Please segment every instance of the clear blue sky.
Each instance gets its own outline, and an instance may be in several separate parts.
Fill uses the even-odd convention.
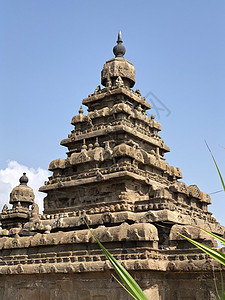
[[[156,110],[151,111],[162,124],[161,136],[172,151],[165,156],[170,165],[180,167],[186,184],[197,184],[201,190],[209,193],[222,189],[214,166],[204,143],[204,138],[209,143],[224,175],[225,140],[224,136],[225,120],[224,116],[225,108],[225,1],[186,0],[142,1],[122,1],[28,0],[1,0],[0,5],[0,97],[1,101],[0,120],[1,129],[0,170],[5,169],[9,161],[13,160],[28,167],[47,169],[50,161],[59,157],[65,158],[66,149],[58,144],[72,130],[71,119],[77,112],[82,100],[100,84],[100,72],[105,61],[113,57],[112,50],[117,38],[117,31],[121,30],[127,52],[125,57],[133,63],[136,68],[136,83],[135,88],[139,88],[144,96],[151,91],[161,100],[172,113],[166,117],[166,111],[161,111],[158,119]],[[212,196],[213,205],[209,208],[225,226],[225,196],[223,192]]]

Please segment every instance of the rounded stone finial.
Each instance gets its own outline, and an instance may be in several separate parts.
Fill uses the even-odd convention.
[[[84,138],[83,140],[83,144],[81,148],[81,152],[86,151],[88,147],[87,146]]]
[[[118,32],[118,37],[117,44],[115,47],[114,45],[113,52],[116,58],[117,57],[123,57],[126,51],[125,47],[121,44],[123,43],[121,36],[121,31]]]
[[[83,112],[83,108],[81,104],[79,111],[79,114],[83,114],[84,110]]]
[[[117,44],[113,49],[114,55],[115,53],[115,58],[108,60],[104,65],[101,74],[101,81],[102,85],[108,88],[115,87],[126,87],[131,88],[134,86],[135,82],[135,69],[132,63],[127,60],[123,57],[126,51],[125,47],[122,44],[121,32],[119,32],[118,37]]]
[[[96,141],[94,145],[95,148],[100,147],[99,140],[98,142],[98,137],[96,137]]]
[[[20,205],[25,208],[28,208],[30,204],[31,204],[34,202],[34,198],[35,198],[33,190],[28,185],[27,187],[28,180],[28,176],[27,178],[26,173],[23,173],[23,176],[19,179],[20,185],[17,186],[13,188],[10,194],[10,199],[9,203],[12,204],[13,204],[14,209],[16,207],[20,207]]]
[[[21,176],[19,180],[20,184],[21,185],[27,185],[28,181],[28,177],[27,177],[25,172],[24,171],[22,178]]]

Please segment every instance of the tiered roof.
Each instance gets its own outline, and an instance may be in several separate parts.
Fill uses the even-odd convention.
[[[88,108],[86,116],[81,105],[78,115],[72,118],[73,131],[60,144],[68,148],[67,159],[56,159],[50,163],[49,170],[54,173],[40,190],[48,195],[44,198],[44,214],[39,215],[37,205],[33,205],[32,211],[27,214],[27,221],[18,226],[16,222],[7,227],[3,218],[12,212],[5,207],[1,215],[2,229],[0,233],[0,254],[3,258],[7,250],[12,248],[23,249],[24,257],[14,263],[13,267],[9,266],[12,258],[7,255],[7,260],[0,269],[0,273],[17,271],[17,265],[23,261],[23,272],[46,272],[64,272],[103,271],[109,267],[105,262],[104,256],[99,253],[84,222],[85,218],[102,242],[106,242],[112,254],[122,261],[128,269],[159,270],[188,270],[191,261],[195,260],[194,266],[198,271],[208,267],[205,257],[196,255],[199,250],[189,251],[192,246],[175,233],[180,230],[196,240],[203,241],[209,245],[215,245],[213,241],[204,235],[197,226],[203,227],[217,234],[223,234],[224,229],[206,208],[210,203],[210,196],[200,191],[196,185],[188,186],[179,180],[183,177],[179,168],[171,166],[165,161],[164,154],[171,151],[158,134],[162,127],[153,116],[149,118],[146,112],[151,107],[142,96],[139,89],[133,90],[135,82],[135,67],[123,57],[125,49],[119,32],[117,44],[114,48],[115,58],[106,62],[101,73],[101,82],[104,87],[98,86],[82,103]],[[31,204],[29,194],[27,200],[22,202]],[[34,259],[34,252],[39,256]]]

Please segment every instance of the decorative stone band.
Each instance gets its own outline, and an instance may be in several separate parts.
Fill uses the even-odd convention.
[[[90,177],[92,178],[85,178],[76,180],[72,180],[64,182],[61,181],[58,183],[47,185],[40,187],[39,191],[44,192],[58,188],[71,187],[83,185],[85,184],[99,182],[99,180],[96,175],[96,178]],[[103,175],[103,180],[109,180],[117,178],[129,177],[142,181],[146,182],[146,178],[137,174],[127,171],[122,171],[120,172],[119,172],[108,174]]]
[[[45,234],[37,234],[33,236],[23,237],[16,235],[14,237],[0,238],[0,274],[18,274],[23,273],[27,274],[36,273],[71,273],[93,271],[103,271],[112,268],[109,263],[105,261],[105,257],[99,248],[93,245],[97,243],[87,229],[75,231],[51,233]],[[157,249],[158,235],[157,229],[153,224],[143,223],[130,225],[124,223],[119,226],[107,228],[104,226],[93,229],[95,235],[104,243],[106,243],[108,249],[122,264],[127,270],[153,270],[164,271],[168,270],[172,271],[191,270],[195,271],[206,270],[211,270],[214,264],[203,254],[197,249],[191,249],[161,250]],[[185,227],[194,239],[203,239],[206,237],[195,227]],[[169,239],[176,241],[182,240],[182,238],[178,237],[172,232]],[[125,252],[117,249],[123,249],[127,242],[134,243],[127,247]],[[7,249],[13,250],[13,255],[6,255]],[[115,242],[120,246],[115,249]],[[177,224],[175,230],[180,230]],[[22,255],[20,249],[24,249]],[[37,246],[39,251],[34,250]],[[88,242],[88,249],[86,246]],[[31,251],[32,247],[34,251]]]
[[[75,136],[65,139],[62,140],[60,144],[64,146],[66,146],[71,143],[85,139],[93,138],[108,134],[110,133],[122,131],[126,132],[138,138],[147,142],[148,143],[154,145],[152,146],[157,146],[162,149],[166,152],[169,152],[170,150],[168,146],[164,144],[162,140],[157,140],[151,137],[141,133],[126,125],[118,125],[114,126],[111,126],[111,129],[109,126],[104,129],[102,129],[81,134],[79,136]]]
[[[132,90],[124,87],[116,87],[113,89],[106,89],[102,90],[102,92],[98,94],[94,94],[87,98],[84,98],[82,102],[83,105],[87,105],[89,107],[91,103],[98,101],[102,101],[104,98],[109,97],[115,96],[117,95],[121,97],[122,95],[126,96],[129,100],[136,102],[136,104],[141,104],[145,110],[152,108],[151,107],[151,105],[147,102],[146,102],[144,97],[141,97]]]
[[[214,271],[212,270],[219,271],[220,269],[225,270],[224,266],[220,267],[215,261],[209,259],[207,255],[201,254],[197,250],[193,252],[182,250],[181,254],[174,254],[170,252],[170,257],[164,250],[162,255],[157,255],[157,257],[148,257],[140,259],[136,258],[129,260],[127,256],[123,259],[119,259],[119,262],[129,271],[135,270],[140,271],[142,270],[147,271],[160,271],[167,272],[165,271],[180,272],[180,271],[187,272],[193,271],[195,272]],[[113,269],[109,262],[104,260],[104,256],[100,261],[93,261],[89,255],[87,256],[80,256],[76,257],[76,263],[72,257],[59,257],[51,258],[52,263],[46,262],[49,259],[43,258],[38,259],[33,259],[33,262],[28,264],[20,263],[20,260],[12,262],[3,266],[0,266],[0,274],[4,275],[9,274],[27,274],[50,273],[69,273],[92,272],[101,272]],[[136,257],[133,253],[131,257]],[[143,253],[141,257],[145,257]]]
[[[105,260],[105,256],[98,249],[92,252],[82,251],[78,253],[67,251],[56,253],[45,253],[25,255],[18,255],[5,257],[0,266],[0,274],[27,274],[50,273],[69,273],[92,272],[103,272],[112,268],[111,264]],[[138,245],[137,248],[130,248],[130,251],[125,254],[119,253],[115,254],[111,251],[115,258],[128,270],[160,271],[164,272],[169,271],[175,272],[186,271],[203,272],[205,271],[220,270],[221,268],[214,260],[209,259],[207,255],[202,253],[197,249],[182,250],[178,251],[160,250],[145,248],[140,251]],[[225,269],[223,265],[222,269]]]
[[[113,115],[113,114],[124,113],[128,115],[128,119],[130,117],[136,120],[137,119],[141,121],[151,127],[157,129],[157,131],[161,131],[161,126],[158,122],[153,119],[149,120],[151,119],[144,113],[140,111],[135,108],[131,108],[131,106],[125,103],[116,103],[118,104],[114,104],[111,108],[109,107],[104,107],[100,109],[89,112],[87,116],[83,114],[80,114],[73,117],[71,123],[72,125],[76,125],[78,123],[90,122],[90,119],[93,120],[97,118],[105,117]]]

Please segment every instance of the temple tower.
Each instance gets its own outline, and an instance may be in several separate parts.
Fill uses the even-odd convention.
[[[43,214],[39,214],[37,205],[33,203],[34,197],[31,189],[26,186],[27,181],[24,176],[20,181],[21,185],[12,191],[10,198],[13,207],[11,211],[5,206],[0,217],[2,228],[0,232],[0,299],[26,299],[111,300],[115,299],[122,300],[131,299],[111,277],[112,268],[87,229],[84,218],[93,229],[95,234],[111,253],[135,278],[144,290],[149,299],[158,300],[213,300],[215,294],[212,269],[218,270],[218,265],[178,235],[178,231],[210,246],[217,246],[215,242],[201,231],[200,227],[220,235],[224,235],[224,227],[220,225],[208,210],[208,206],[211,202],[210,196],[203,192],[195,185],[188,186],[179,179],[183,178],[179,168],[171,166],[166,162],[164,155],[170,150],[158,134],[162,127],[155,119],[153,115],[149,118],[146,112],[152,108],[142,95],[139,89],[133,90],[135,83],[135,68],[124,56],[126,51],[119,31],[117,45],[113,48],[114,58],[106,61],[101,72],[101,85],[81,103],[88,108],[85,115],[82,105],[77,115],[72,118],[72,132],[60,143],[67,148],[67,159],[57,159],[50,162],[49,169],[53,173],[39,190],[46,193]],[[28,209],[32,203],[32,211]]]
[[[10,194],[10,199],[9,203],[13,205],[11,209],[8,209],[7,205],[5,204],[3,208],[2,214],[0,216],[1,223],[3,229],[20,228],[22,228],[25,223],[29,221],[30,212],[29,208],[34,202],[34,193],[32,189],[28,186],[27,187],[28,179],[25,172],[24,174],[23,172],[23,176],[19,179],[20,185],[14,188],[13,189]]]
[[[123,57],[126,48],[122,45],[121,33],[119,33],[117,44],[113,49],[116,58],[107,61],[103,67],[101,74],[101,82],[104,88],[99,87],[83,101],[83,105],[87,106],[88,115],[85,115],[81,106],[78,115],[74,116],[71,123],[75,127],[67,138],[61,141],[61,145],[68,147],[67,160],[57,159],[50,163],[49,170],[53,171],[53,175],[41,190],[49,195],[44,200],[44,214],[85,211],[89,216],[105,212],[111,212],[115,213],[123,211],[131,212],[146,211],[154,205],[154,201],[148,201],[154,194],[154,188],[167,188],[181,177],[179,168],[171,167],[165,162],[164,154],[169,151],[169,147],[165,145],[158,134],[161,129],[160,124],[154,120],[154,116],[148,118],[146,111],[151,108],[137,88],[135,92],[131,89],[135,83],[135,67]]]

